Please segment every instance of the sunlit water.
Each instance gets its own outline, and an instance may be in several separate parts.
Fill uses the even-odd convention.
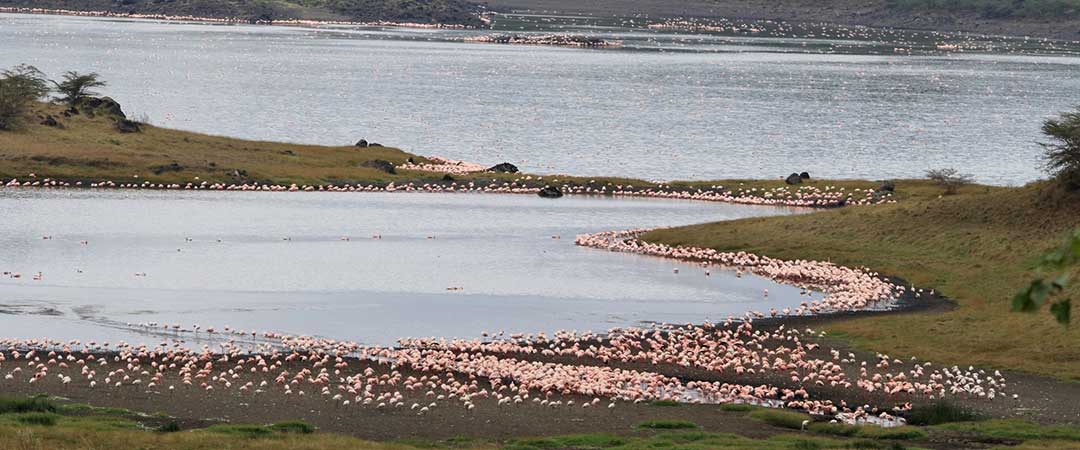
[[[714,270],[706,277],[702,268],[661,259],[578,247],[573,244],[575,234],[644,226],[672,225],[797,212],[787,209],[684,201],[572,197],[553,201],[531,196],[470,194],[162,192],[0,189],[0,271],[20,272],[23,278],[0,277],[0,336],[144,340],[132,334],[126,323],[158,322],[310,334],[384,344],[405,336],[477,337],[484,331],[530,332],[563,329],[597,330],[655,322],[681,323],[723,320],[730,314],[796,305],[806,299],[795,289],[758,278]]]
[[[1044,118],[1075,106],[1080,88],[1080,61],[1073,46],[1026,41],[842,30],[766,30],[754,35],[646,30],[647,21],[596,22],[527,17],[495,22],[502,30],[537,29],[585,33],[623,42],[623,48],[602,50],[465,43],[458,40],[481,31],[241,26],[0,14],[0,67],[29,62],[55,76],[67,70],[97,71],[111,84],[103,91],[119,100],[128,112],[160,125],[245,138],[345,145],[364,138],[414,151],[488,163],[511,161],[530,171],[668,179],[773,177],[804,170],[818,177],[920,177],[926,169],[953,166],[989,183],[1016,184],[1039,178],[1039,124]],[[937,50],[937,42],[975,43],[972,54]]]

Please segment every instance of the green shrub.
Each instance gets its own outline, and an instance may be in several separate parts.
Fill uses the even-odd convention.
[[[978,415],[972,411],[955,405],[945,401],[938,401],[932,404],[913,407],[909,412],[907,422],[911,425],[925,426],[953,422],[975,421],[981,419]]]
[[[755,410],[761,408],[754,405],[742,403],[727,403],[720,405],[720,409],[724,411],[735,412],[747,412]]]
[[[57,411],[57,407],[47,397],[35,397],[18,399],[8,398],[0,398],[0,414],[13,413],[44,412],[49,413],[53,413]]]
[[[278,432],[287,433],[310,434],[315,432],[315,427],[306,423],[299,421],[287,421],[273,424],[269,426],[269,429]]]
[[[787,410],[764,408],[750,412],[749,417],[759,420],[774,426],[798,430],[803,429],[803,421],[812,421],[812,418],[807,414]]]
[[[56,424],[60,417],[58,414],[46,412],[29,412],[25,413],[17,413],[12,416],[18,422],[25,425],[29,425],[52,426]]]
[[[158,427],[156,431],[163,433],[172,433],[181,431],[181,427],[175,422],[169,422]]]
[[[638,425],[639,428],[656,429],[690,429],[697,428],[696,424],[692,422],[681,420],[652,420],[648,421],[642,422]]]

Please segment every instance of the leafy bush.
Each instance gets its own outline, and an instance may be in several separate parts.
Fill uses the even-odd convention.
[[[169,422],[158,427],[156,431],[163,433],[172,433],[181,431],[181,428],[178,423],[174,422]]]
[[[958,169],[948,168],[934,169],[926,171],[926,177],[945,189],[945,194],[955,194],[961,186],[972,183],[973,178],[971,175],[959,173]]]
[[[79,100],[96,95],[95,88],[106,86],[106,82],[100,80],[100,76],[96,73],[81,74],[70,70],[63,75],[64,81],[60,82],[52,81],[58,94],[60,94],[60,100],[70,105],[75,105]]]
[[[917,425],[921,426],[943,424],[943,423],[973,421],[981,419],[976,413],[968,409],[960,407],[945,401],[938,401],[930,405],[924,405],[913,407],[909,412],[907,422],[912,425]]]
[[[53,413],[57,411],[57,407],[45,397],[33,397],[29,398],[18,399],[8,398],[0,398],[0,414],[13,413],[25,413],[32,412]]]
[[[1052,140],[1047,143],[1039,143],[1043,148],[1046,162],[1045,167],[1050,174],[1065,183],[1069,189],[1080,189],[1080,107],[1076,111],[1063,113],[1056,119],[1048,119],[1043,123],[1042,132]]]
[[[31,103],[47,95],[49,91],[49,87],[43,73],[34,67],[27,65],[19,65],[0,73],[0,130],[13,130],[20,126],[28,112]]]
[[[642,422],[638,425],[639,428],[656,429],[690,429],[697,428],[696,424],[692,422],[681,420],[652,420],[648,421]]]
[[[792,411],[777,409],[761,408],[750,413],[748,417],[759,420],[774,426],[798,430],[802,429],[804,421],[812,421],[811,417],[807,414]]]

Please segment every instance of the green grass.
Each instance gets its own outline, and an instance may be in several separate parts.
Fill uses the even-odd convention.
[[[728,403],[720,405],[720,409],[724,411],[733,412],[749,412],[755,410],[762,408],[761,407],[749,404],[741,403]]]
[[[916,427],[908,426],[904,426],[887,428],[871,425],[851,425],[836,423],[828,423],[821,422],[808,425],[808,429],[814,433],[838,436],[863,438],[870,439],[903,440],[921,439],[927,436],[926,432]]]
[[[864,266],[878,272],[900,277],[923,288],[933,288],[959,303],[953,311],[855,317],[825,326],[830,335],[847,338],[858,347],[899,357],[915,356],[939,364],[962,364],[1014,369],[1069,379],[1080,379],[1080,327],[1062,328],[1044,311],[1039,314],[1011,313],[1011,296],[1032,277],[1033,262],[1044,252],[1059,245],[1066,233],[1080,225],[1080,193],[1067,193],[1046,182],[1018,188],[966,186],[957,195],[941,196],[941,189],[926,181],[898,180],[895,185],[902,201],[896,204],[826,210],[806,215],[748,219],[658,230],[642,237],[649,242],[714,248],[723,251],[746,251],[778,258],[827,260],[846,266]],[[1075,284],[1066,294],[1076,297],[1080,290]]]
[[[981,418],[975,412],[952,404],[945,401],[940,400],[928,405],[920,405],[916,406],[909,412],[907,420],[910,425],[934,425],[953,422],[962,422],[979,420]]]
[[[1032,422],[1014,419],[1001,420],[997,419],[975,422],[949,423],[932,427],[936,429],[965,432],[1000,439],[1037,440],[1080,441],[1080,427],[1064,425],[1042,425]]]
[[[221,425],[213,425],[207,428],[206,431],[216,433],[248,437],[267,437],[273,435],[274,431],[270,427],[259,425],[235,424]]]
[[[58,414],[46,412],[26,412],[24,413],[10,413],[7,418],[9,418],[21,424],[28,425],[51,426],[56,425],[60,417]]]
[[[651,406],[664,407],[678,407],[682,405],[678,402],[673,400],[655,400],[650,403]]]
[[[804,421],[812,421],[812,418],[807,414],[787,410],[767,408],[759,408],[749,413],[747,417],[767,423],[774,426],[798,430],[802,429]]]
[[[278,432],[287,433],[310,434],[315,432],[315,427],[306,423],[299,421],[288,421],[284,422],[280,422],[272,424],[268,428],[273,431]]]
[[[651,420],[649,421],[645,421],[638,424],[638,428],[651,429],[673,430],[676,429],[693,429],[699,427],[695,423],[683,420]]]

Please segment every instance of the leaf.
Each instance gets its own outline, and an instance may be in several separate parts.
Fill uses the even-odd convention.
[[[1057,302],[1052,303],[1050,307],[1050,311],[1057,321],[1063,325],[1069,325],[1071,320],[1071,299],[1064,299]]]
[[[1036,307],[1045,302],[1051,291],[1050,285],[1044,279],[1040,278],[1033,281],[1029,289],[1029,296]]]
[[[1013,298],[1012,307],[1012,311],[1017,312],[1033,312],[1037,310],[1037,307],[1032,300],[1030,294],[1030,288],[1025,288],[1017,293]]]

